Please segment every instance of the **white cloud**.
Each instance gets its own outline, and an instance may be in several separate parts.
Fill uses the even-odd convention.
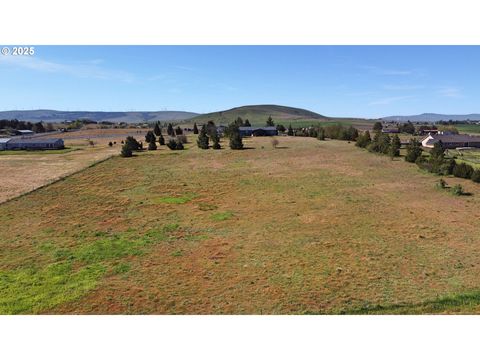
[[[126,82],[131,82],[135,80],[134,76],[128,72],[116,70],[112,70],[99,66],[103,61],[100,59],[69,64],[47,61],[34,56],[0,56],[0,65],[20,68],[43,72],[64,74],[82,78],[91,78],[109,80],[116,80]]]

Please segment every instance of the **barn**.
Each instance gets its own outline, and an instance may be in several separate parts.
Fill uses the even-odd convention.
[[[449,149],[454,149],[460,147],[471,147],[480,148],[480,136],[474,136],[463,134],[430,134],[421,141],[422,146],[429,148],[433,148],[434,144],[440,141],[442,142],[444,148]]]
[[[243,137],[250,136],[274,136],[278,135],[278,130],[273,126],[271,127],[239,127],[239,131],[241,136]]]
[[[59,149],[64,149],[64,142],[62,139],[48,138],[8,138],[0,139],[0,150],[36,150]]]

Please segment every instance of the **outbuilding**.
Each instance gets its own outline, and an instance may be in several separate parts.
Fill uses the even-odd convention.
[[[60,149],[64,149],[64,142],[62,139],[50,138],[10,138],[4,143],[3,149],[0,143],[0,150],[37,150]]]
[[[480,136],[474,136],[463,134],[430,134],[421,141],[422,146],[429,148],[433,148],[435,144],[441,141],[444,148],[447,149],[453,149],[463,147],[480,148]]]
[[[239,127],[239,131],[241,136],[243,137],[250,136],[274,136],[278,135],[278,131],[275,126],[272,126],[268,127]]]

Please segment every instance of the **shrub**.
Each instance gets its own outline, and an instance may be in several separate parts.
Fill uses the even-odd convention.
[[[170,139],[167,144],[167,147],[171,150],[176,150],[177,148],[177,143],[174,139]]]
[[[152,142],[149,142],[148,146],[148,150],[152,151],[153,150],[157,150],[157,146],[155,141],[150,141]]]
[[[293,136],[294,134],[293,129],[291,125],[291,123],[288,128],[288,130],[287,135],[289,136]]]
[[[137,141],[134,137],[130,136],[128,136],[125,141],[125,143],[132,151],[137,150],[141,150],[143,146],[142,145],[142,144]]]
[[[159,144],[161,145],[165,145],[165,140],[162,134],[160,134],[159,137]]]
[[[177,126],[177,128],[175,130],[175,134],[177,135],[181,135],[183,134],[183,130],[179,127],[181,126]]]
[[[471,176],[471,180],[475,182],[480,183],[480,170],[476,169],[478,170],[474,170]]]
[[[176,145],[176,150],[184,150],[184,146],[182,142],[177,140]]]
[[[109,147],[112,147],[113,145],[114,144],[110,141],[108,144]]]
[[[370,133],[368,130],[363,133],[363,134],[358,136],[356,141],[355,145],[362,148],[366,148],[371,142],[372,141],[371,138]]]
[[[120,157],[132,157],[133,155],[132,149],[127,145],[129,144],[124,144],[122,147],[120,155],[122,156]]]
[[[418,160],[417,159],[421,157],[423,150],[422,150],[420,142],[413,138],[412,138],[406,148],[407,152],[405,156],[405,161],[409,162],[414,163]]]
[[[436,187],[439,189],[445,189],[447,186],[447,184],[444,179],[441,178],[436,184]]]
[[[375,122],[374,127],[373,125],[373,130],[376,131],[381,131],[383,128],[382,124],[380,123],[382,122]]]
[[[451,193],[456,196],[460,196],[465,194],[463,187],[459,184],[457,184],[453,186],[451,190]]]
[[[473,167],[467,164],[463,163],[459,163],[455,165],[453,169],[453,175],[460,178],[471,179],[474,171]]]

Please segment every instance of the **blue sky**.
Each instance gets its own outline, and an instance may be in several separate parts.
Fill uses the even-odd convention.
[[[480,112],[480,91],[478,67],[480,63],[480,47],[448,46],[35,46],[35,56],[0,56],[0,110],[35,109],[122,111],[137,110],[179,110],[199,112],[216,111],[249,104],[277,104],[304,108],[329,116],[378,117],[392,115],[407,115],[428,112],[459,114]]]

